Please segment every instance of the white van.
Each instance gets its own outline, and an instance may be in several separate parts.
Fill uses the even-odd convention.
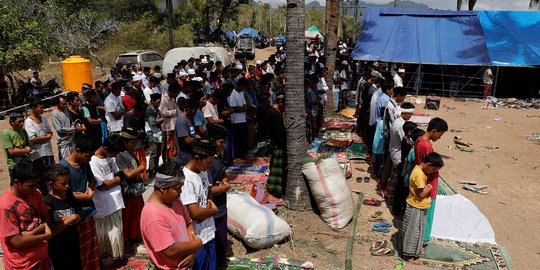
[[[152,69],[156,66],[163,66],[163,57],[159,53],[155,51],[145,50],[138,50],[136,51],[129,51],[119,55],[116,61],[116,64],[129,65],[129,66],[134,64],[138,65],[142,68],[149,67]]]
[[[200,55],[209,55],[212,62],[221,61],[224,66],[230,65],[232,61],[231,57],[228,51],[221,47],[180,47],[169,50],[166,54],[163,61],[163,72],[164,74],[173,72],[174,66],[182,60],[187,60],[192,57],[195,58],[199,58]]]

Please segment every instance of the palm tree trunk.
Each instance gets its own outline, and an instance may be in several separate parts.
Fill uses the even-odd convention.
[[[325,23],[326,28],[325,35],[325,47],[326,65],[325,65],[328,69],[328,73],[325,79],[328,85],[333,85],[333,78],[335,69],[335,65],[337,53],[338,34],[339,10],[339,6],[340,0],[326,0]],[[332,87],[328,88],[327,93],[328,99],[325,108],[325,117],[330,117],[335,115],[335,110],[334,106],[333,93]]]
[[[174,43],[173,30],[174,26],[173,17],[173,7],[172,0],[166,0],[166,4],[168,16],[168,27],[169,45],[169,49],[173,49],[174,47]]]
[[[471,11],[473,10],[476,3],[476,0],[468,0],[468,10]]]
[[[288,202],[288,208],[295,210],[307,210],[311,209],[307,187],[301,169],[300,161],[307,149],[307,145],[305,135],[305,118],[303,114],[304,106],[299,105],[304,103],[304,80],[303,76],[304,72],[304,25],[305,21],[304,12],[304,0],[287,0],[287,14],[286,19],[287,29],[286,33],[287,43],[287,60],[285,73],[287,84],[285,119],[287,131],[287,156],[288,168],[286,190],[286,198]]]

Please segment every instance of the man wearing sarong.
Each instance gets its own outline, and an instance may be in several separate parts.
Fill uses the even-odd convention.
[[[270,168],[270,173],[267,184],[267,188],[268,192],[277,197],[281,197],[284,193],[284,188],[286,183],[287,171],[287,159],[286,136],[286,131],[284,121],[282,114],[285,109],[285,98],[282,94],[276,97],[276,103],[271,107],[269,109],[266,115],[266,122],[268,126],[267,129],[270,136],[271,144],[274,149],[271,157]]]

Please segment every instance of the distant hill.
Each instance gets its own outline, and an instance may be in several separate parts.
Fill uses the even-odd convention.
[[[404,1],[398,1],[397,3],[397,7],[401,8],[422,9],[432,9],[427,5],[422,3],[418,3],[414,1],[406,0]],[[386,4],[378,4],[368,3],[363,1],[359,1],[359,5],[362,7],[394,7],[394,1],[390,1]],[[305,9],[308,10],[312,8],[315,8],[316,10],[323,11],[325,10],[325,6],[321,5],[318,1],[312,1],[305,5]],[[348,15],[353,16],[353,9],[349,9]],[[364,13],[365,9],[366,8],[361,8],[362,13]]]

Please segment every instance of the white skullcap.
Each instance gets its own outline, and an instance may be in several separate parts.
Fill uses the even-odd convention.
[[[138,81],[142,80],[142,76],[137,74],[138,75],[133,76],[133,78],[132,78],[134,82],[137,81]]]
[[[191,81],[195,81],[199,82],[203,80],[203,78],[199,77],[195,77],[191,79]]]
[[[342,61],[343,66],[344,65],[348,65],[348,62],[346,61]]]
[[[195,75],[196,74],[195,69],[188,69],[188,75]]]
[[[398,73],[405,73],[405,69],[400,69],[402,68],[398,69]]]
[[[159,79],[163,77],[162,76],[160,73],[154,73],[152,76]]]
[[[241,70],[243,69],[243,66],[242,65],[238,63],[239,64],[236,64],[235,68]]]
[[[208,64],[208,60],[206,58],[202,58],[204,59],[201,59],[201,63],[204,64]]]
[[[264,61],[258,60],[256,61],[256,65],[261,65],[263,62]]]

